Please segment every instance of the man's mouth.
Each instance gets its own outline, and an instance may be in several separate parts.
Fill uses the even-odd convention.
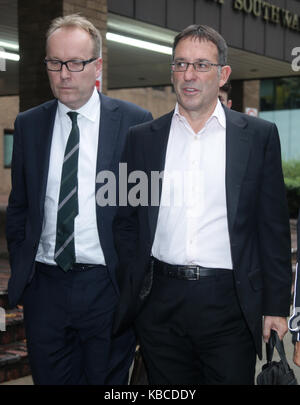
[[[184,87],[183,90],[184,93],[193,95],[194,94],[198,93],[199,91],[200,90],[192,87]]]

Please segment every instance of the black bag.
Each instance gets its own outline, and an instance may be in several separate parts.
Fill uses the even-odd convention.
[[[271,334],[268,342],[266,346],[267,363],[263,365],[262,370],[257,377],[257,385],[298,385],[298,383],[293,370],[290,368],[286,358],[283,342],[279,338],[277,332],[271,329]],[[278,362],[272,360],[274,349],[275,346],[279,354],[281,360]]]

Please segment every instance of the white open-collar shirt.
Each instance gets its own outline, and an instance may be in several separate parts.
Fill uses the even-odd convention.
[[[226,154],[226,120],[224,111],[219,100],[218,100],[215,110],[202,129],[198,133],[194,132],[185,117],[181,115],[177,104],[172,119],[166,155],[163,185],[157,226],[152,251],[152,255],[163,262],[180,265],[199,265],[204,267],[232,269],[232,264],[227,217],[225,178]]]

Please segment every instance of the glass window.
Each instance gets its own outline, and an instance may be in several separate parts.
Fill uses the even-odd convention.
[[[262,80],[260,84],[260,111],[270,111],[274,110],[275,98],[275,93],[274,80]]]
[[[275,123],[278,128],[281,144],[282,157],[284,161],[295,160],[300,160],[300,139],[299,135],[300,119],[300,94],[299,90],[300,86],[300,77],[289,77],[287,78],[281,78],[261,80],[260,87],[260,109],[259,116],[262,118]]]
[[[4,132],[4,167],[6,168],[10,168],[11,166],[12,155],[13,145],[13,130],[5,129]]]
[[[273,79],[261,80],[260,91],[260,111],[269,111],[280,110],[299,109],[300,107],[300,95],[299,91],[300,85],[300,77],[289,77],[287,78],[279,78]]]

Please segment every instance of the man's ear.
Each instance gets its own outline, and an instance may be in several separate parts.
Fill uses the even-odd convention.
[[[100,75],[102,71],[102,58],[98,58],[95,62],[96,64],[96,77],[98,78]]]
[[[231,67],[228,65],[224,65],[226,66],[222,66],[221,71],[219,87],[222,87],[228,80],[231,73]]]

